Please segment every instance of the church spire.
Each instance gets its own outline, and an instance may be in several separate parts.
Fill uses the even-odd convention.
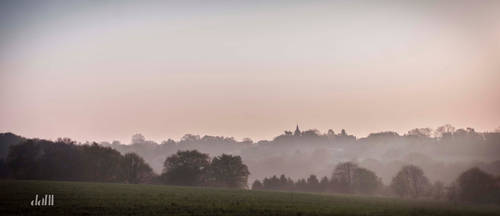
[[[297,123],[296,129],[294,133],[295,136],[300,136],[301,134],[301,132]]]

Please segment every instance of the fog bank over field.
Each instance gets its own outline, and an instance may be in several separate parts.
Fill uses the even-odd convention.
[[[311,174],[330,177],[335,166],[340,162],[352,161],[357,163],[361,166],[372,170],[380,177],[385,184],[389,183],[396,173],[403,165],[412,164],[422,168],[431,181],[441,181],[449,184],[464,170],[476,166],[486,171],[496,175],[500,174],[500,132],[477,132],[473,128],[457,129],[450,125],[445,125],[435,129],[425,128],[413,129],[404,134],[400,134],[393,132],[383,132],[373,133],[366,137],[358,138],[343,130],[336,132],[330,130],[323,132],[316,130],[302,130],[297,126],[295,130],[285,131],[271,140],[264,140],[256,142],[249,139],[238,141],[230,137],[187,134],[178,141],[169,139],[160,143],[150,141],[141,134],[137,134],[133,136],[130,144],[123,144],[117,141],[99,143],[105,146],[109,146],[123,153],[130,152],[136,152],[150,164],[156,173],[161,173],[165,158],[181,150],[189,150],[196,149],[214,156],[222,153],[240,155],[250,171],[249,182],[269,176],[283,174],[296,179],[306,177]]]

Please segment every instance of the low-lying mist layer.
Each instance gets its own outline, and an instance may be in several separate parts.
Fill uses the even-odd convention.
[[[271,176],[284,174],[294,179],[305,178],[312,174],[320,178],[324,176],[330,177],[336,165],[342,162],[354,162],[360,166],[374,171],[382,180],[383,184],[389,184],[400,168],[405,165],[411,164],[421,167],[431,182],[440,181],[446,183],[451,183],[464,171],[475,166],[494,175],[500,175],[500,132],[478,132],[471,128],[457,129],[450,125],[445,125],[434,130],[429,128],[413,129],[403,135],[392,132],[385,132],[373,133],[363,138],[357,138],[343,130],[339,134],[330,129],[325,133],[321,133],[317,130],[309,130],[301,131],[298,126],[294,131],[287,131],[271,140],[264,140],[256,142],[249,139],[238,141],[231,137],[186,134],[181,140],[175,141],[171,139],[158,143],[148,140],[140,134],[134,135],[130,144],[123,144],[117,141],[109,142],[101,142],[100,145],[110,147],[117,150],[123,154],[131,152],[135,152],[149,164],[157,174],[162,173],[163,165],[165,159],[180,150],[191,150],[195,149],[208,154],[212,157],[223,154],[239,155],[250,171],[249,182]],[[0,145],[0,158],[5,158],[10,144],[19,143],[23,138],[8,133],[2,135],[2,145]]]
[[[112,142],[101,142],[100,145],[109,146],[123,153],[130,152],[136,152],[148,162],[157,173],[161,173],[165,158],[181,150],[189,150],[196,149],[214,156],[222,153],[240,155],[249,168],[250,174],[249,180],[259,179],[278,174],[284,174],[295,179],[307,177],[311,174],[319,176],[330,176],[337,163],[351,161],[376,172],[386,185],[403,165],[413,164],[422,168],[431,181],[451,182],[463,171],[472,167],[478,167],[493,174],[500,174],[500,132],[476,132],[473,128],[457,129],[450,125],[445,125],[434,130],[429,128],[414,129],[403,135],[393,132],[385,132],[373,133],[363,138],[357,138],[343,130],[339,133],[330,130],[326,133],[321,133],[317,130],[309,130],[301,131],[298,127],[293,131],[287,131],[271,140],[266,140],[255,142],[249,139],[238,141],[230,137],[186,134],[181,140],[175,141],[171,139],[158,143],[148,140],[140,134],[133,135],[131,144],[122,144],[116,141]]]

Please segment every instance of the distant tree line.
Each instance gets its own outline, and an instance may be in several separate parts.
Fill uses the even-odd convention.
[[[450,125],[444,125],[435,129],[425,128],[418,128],[410,130],[404,134],[389,131],[373,133],[365,137],[356,137],[343,128],[337,131],[330,129],[324,132],[313,129],[301,130],[297,127],[292,130],[287,130],[270,140],[253,141],[249,139],[237,140],[231,137],[187,134],[178,140],[169,139],[159,142],[152,141],[139,134],[134,135],[130,142],[124,144],[118,141],[106,142],[101,142],[100,145],[112,147],[122,153],[135,152],[144,158],[158,174],[162,172],[165,155],[171,155],[180,150],[190,150],[195,149],[211,155],[218,155],[229,152],[240,155],[252,171],[253,176],[262,178],[269,173],[287,173],[304,176],[310,173],[304,172],[296,173],[293,166],[287,166],[288,161],[293,161],[295,156],[300,156],[305,170],[317,167],[318,161],[311,153],[317,150],[331,155],[327,161],[321,161],[322,164],[349,160],[355,158],[372,159],[380,161],[385,166],[391,166],[391,173],[381,172],[379,167],[371,166],[364,166],[377,171],[378,176],[384,179],[391,179],[393,174],[401,165],[396,162],[407,160],[412,154],[430,158],[431,160],[422,159],[424,163],[413,160],[412,162],[425,169],[428,176],[443,181],[455,176],[465,169],[459,162],[452,162],[457,158],[474,166],[479,166],[483,169],[498,175],[500,170],[492,166],[486,167],[477,163],[487,161],[500,161],[498,157],[500,153],[500,132],[478,132],[471,128],[457,129]],[[441,173],[441,168],[435,164],[444,161],[453,166],[445,172]],[[266,166],[267,160],[274,160],[275,166]],[[322,170],[321,175],[330,175]],[[278,167],[283,170],[276,170]]]
[[[350,162],[337,164],[330,179],[325,176],[320,179],[315,175],[311,175],[305,179],[299,179],[295,181],[284,175],[278,176],[267,177],[262,180],[255,180],[252,185],[252,190],[267,190],[290,191],[324,193],[339,193],[371,195],[375,194],[396,196],[404,198],[419,199],[419,198],[480,203],[493,203],[500,204],[500,176],[495,177],[477,168],[472,168],[462,173],[455,182],[446,187],[442,182],[431,183],[419,167],[412,165],[403,166],[392,180],[389,186],[385,186],[375,173],[367,169],[360,167],[354,163]]]
[[[329,178],[325,176],[320,179],[315,175],[311,175],[307,178],[294,181],[289,177],[282,175],[278,178],[276,175],[269,178],[265,178],[261,181],[256,179],[252,185],[252,189],[257,190],[281,190],[290,191],[313,192],[344,193],[369,194],[374,194],[383,189],[383,185],[380,178],[378,178],[374,172],[364,168],[360,167],[356,164],[351,162],[345,162],[337,165],[331,177]]]
[[[246,188],[248,177],[250,173],[240,156],[235,156],[224,154],[212,158],[207,154],[194,150],[180,150],[164,159],[163,170],[160,175],[155,174],[149,165],[136,153],[122,153],[112,148],[99,145],[95,143],[78,144],[68,139],[60,139],[53,141],[34,139],[27,139],[10,134],[0,134],[0,149],[5,157],[0,159],[0,178],[78,181],[117,182],[128,183],[149,183],[194,186],[204,186],[238,188]],[[351,162],[337,164],[330,177],[319,178],[314,175],[295,181],[284,175],[265,178],[261,181],[257,179],[252,185],[252,189],[259,190],[274,190],[335,193],[393,195],[412,199],[429,198],[456,201],[488,203],[500,203],[500,177],[492,175],[477,168],[473,168],[465,171],[452,183],[448,185],[438,182],[431,183],[421,168],[413,165],[403,166],[392,179],[390,185],[383,185],[376,173]],[[301,132],[297,129],[295,133],[287,132],[288,136],[310,136],[305,132]],[[382,135],[370,135],[370,140],[393,135]],[[458,132],[451,133],[444,129],[443,137],[452,136]],[[144,141],[143,137],[136,136],[136,142]],[[426,129],[413,134],[426,133]],[[9,145],[5,153],[4,143]],[[467,134],[476,133],[470,129]],[[347,136],[343,131],[340,136]]]

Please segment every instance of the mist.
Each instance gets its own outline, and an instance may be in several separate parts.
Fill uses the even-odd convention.
[[[109,146],[123,153],[136,152],[148,162],[156,173],[161,173],[165,159],[180,150],[198,150],[213,156],[224,154],[240,155],[250,171],[249,182],[266,177],[283,174],[294,179],[305,178],[312,174],[321,177],[330,177],[336,165],[342,162],[354,162],[360,166],[374,171],[382,180],[383,184],[388,184],[403,165],[415,165],[421,167],[429,179],[433,182],[439,181],[448,184],[452,183],[462,172],[473,167],[478,167],[494,175],[500,175],[500,145],[500,132],[476,132],[473,128],[457,129],[450,125],[445,125],[435,129],[425,128],[413,129],[402,135],[395,132],[384,132],[372,133],[368,136],[358,138],[343,130],[336,132],[329,130],[323,133],[313,129],[301,131],[298,127],[292,130],[288,130],[271,140],[253,141],[249,139],[238,141],[231,137],[187,134],[178,141],[169,139],[160,143],[149,141],[140,134],[133,135],[130,143],[110,142],[101,142],[100,145]]]

